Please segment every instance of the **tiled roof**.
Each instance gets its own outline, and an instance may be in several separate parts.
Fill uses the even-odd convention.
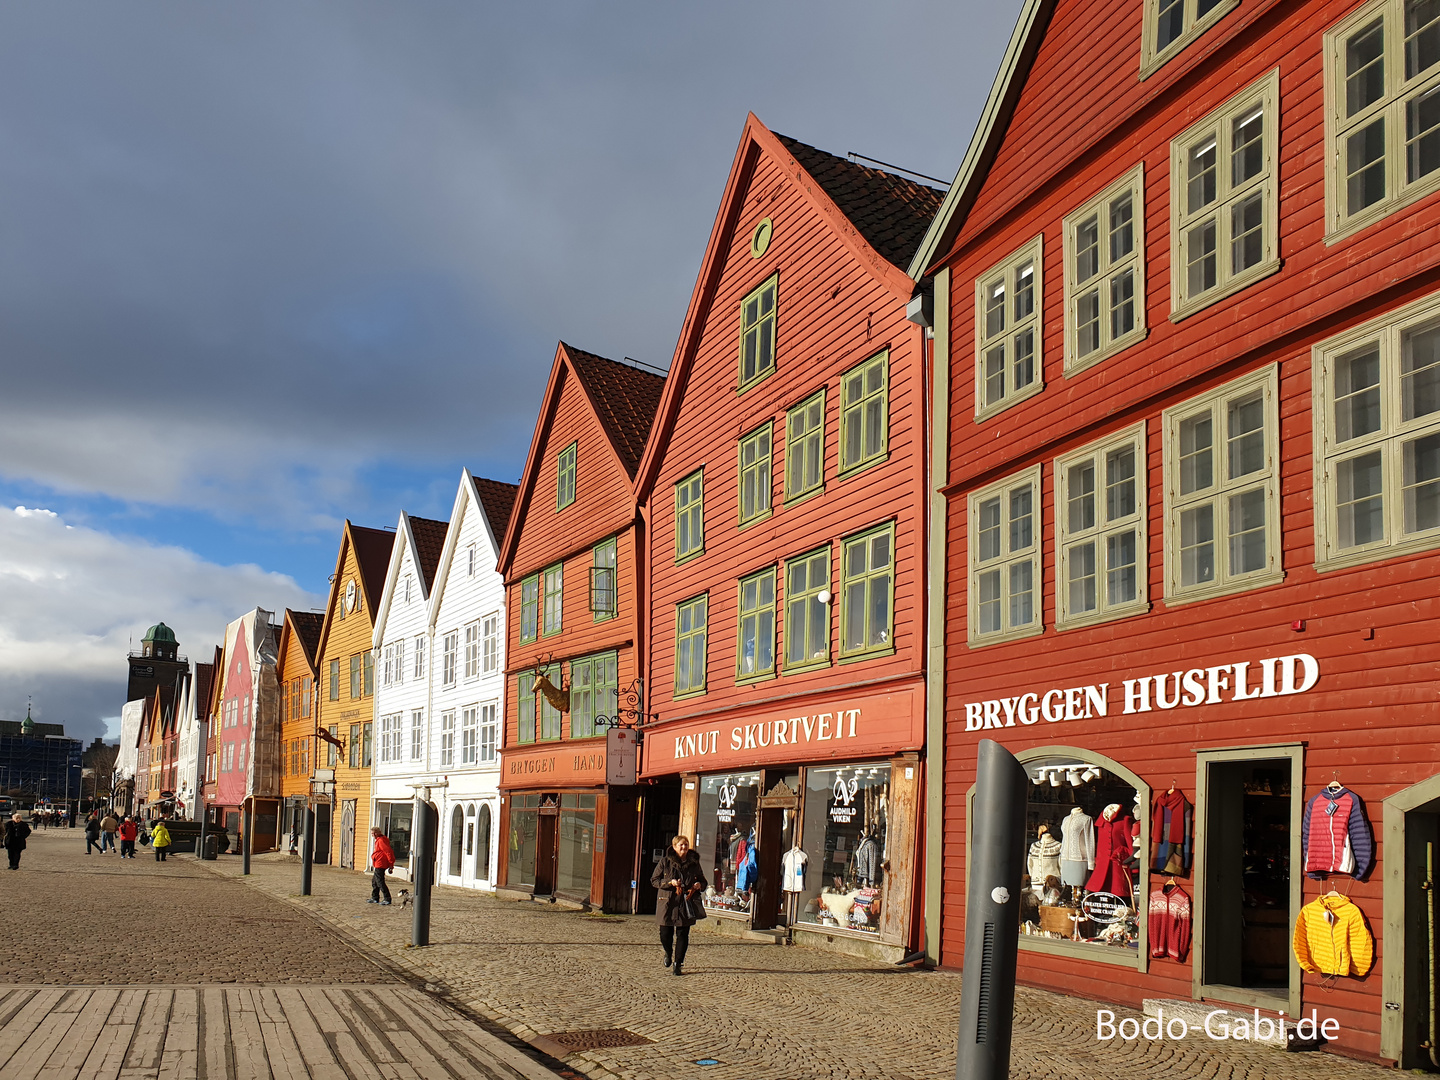
[[[924,238],[946,192],[879,169],[869,168],[776,133],[777,137],[800,165],[821,187],[872,247],[890,262],[904,271]]]
[[[518,485],[477,477],[473,477],[477,494],[497,544],[502,541],[508,529],[510,519],[519,491]]]
[[[606,432],[630,477],[634,477],[663,393],[665,378],[575,348],[565,343],[565,348]]]
[[[286,613],[294,628],[294,634],[300,643],[305,656],[312,668],[317,662],[320,638],[324,622],[324,613],[305,611],[301,613],[287,608]]]
[[[365,584],[369,604],[377,603],[382,592],[395,537],[393,532],[352,525],[350,527],[353,540],[355,557]],[[373,610],[369,613],[372,620],[376,616]]]
[[[54,724],[34,722],[33,736],[42,737],[53,735],[58,736],[64,736],[63,724]],[[22,733],[22,721],[0,721],[0,735],[19,737]]]
[[[214,665],[196,662],[195,666],[193,703],[196,718],[203,718],[206,714],[214,670]],[[317,621],[316,632],[318,637],[319,626]]]
[[[432,586],[442,553],[448,528],[448,522],[423,518],[411,515],[408,519],[415,542],[415,550],[413,555],[423,575],[426,591]]]

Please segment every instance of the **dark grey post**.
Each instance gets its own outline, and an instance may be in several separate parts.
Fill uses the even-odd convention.
[[[957,1080],[1002,1080],[1009,1075],[1020,914],[1020,891],[1023,868],[1027,773],[1013,755],[998,743],[987,739],[979,742],[976,789],[970,821],[972,840],[968,855],[964,961],[956,1071]]]
[[[414,912],[412,934],[412,946],[420,947],[429,945],[431,894],[433,884],[438,830],[438,810],[426,799],[418,799],[413,823],[411,857]]]
[[[243,866],[242,873],[248,876],[251,872],[251,866],[253,811],[253,800],[247,800],[244,810],[243,823],[244,834],[242,847],[243,857]]]
[[[315,835],[315,814],[308,798],[303,811],[302,842],[302,851],[301,896],[308,896],[312,894],[312,870]]]

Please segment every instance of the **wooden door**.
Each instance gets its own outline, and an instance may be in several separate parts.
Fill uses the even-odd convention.
[[[339,843],[340,853],[340,867],[346,869],[355,869],[354,849],[357,799],[342,800],[342,806]]]
[[[537,839],[534,896],[553,896],[558,852],[558,806],[547,806],[542,803],[538,820],[538,834]]]
[[[318,864],[329,864],[331,856],[332,807],[328,801],[322,801],[315,806],[314,854],[311,862]]]

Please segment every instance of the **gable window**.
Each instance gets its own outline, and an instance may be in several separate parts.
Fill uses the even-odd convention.
[[[393,644],[386,644],[383,649],[382,685],[389,686],[394,682],[395,667],[394,648]]]
[[[496,704],[492,703],[481,706],[479,752],[479,763],[491,763],[496,760],[498,745],[498,733],[497,708]]]
[[[422,635],[417,635],[414,640],[414,678],[419,679],[426,677],[426,638]]]
[[[456,684],[459,635],[459,631],[451,631],[444,636],[442,643],[442,685],[449,686]]]
[[[455,727],[456,717],[454,709],[442,712],[440,752],[440,766],[453,766],[455,762]]]
[[[742,391],[770,374],[775,369],[775,324],[778,277],[773,276],[744,299],[741,305],[741,334],[739,387]]]
[[[1146,609],[1145,456],[1144,424],[1056,460],[1055,518],[1059,534],[1057,546],[1057,626],[1062,628],[1130,614]]]
[[[1171,252],[1171,320],[1183,318],[1275,271],[1279,266],[1277,230],[1278,190],[1276,178],[1279,108],[1279,72],[1273,70],[1184,133],[1171,144]]]
[[[840,469],[842,473],[860,468],[886,456],[888,442],[888,351],[865,362],[841,378],[841,418]]]
[[[1144,224],[1144,192],[1142,164],[1065,219],[1065,372],[1069,376],[1105,359],[1145,336]]]
[[[614,651],[573,661],[571,665],[570,690],[571,694],[570,733],[572,738],[585,738],[595,734],[595,718],[600,717],[614,717],[618,700],[618,658]]]
[[[486,675],[493,674],[499,670],[499,652],[500,644],[499,625],[500,617],[498,611],[486,617],[483,621],[483,636],[482,673]]]
[[[411,746],[410,755],[412,760],[419,761],[423,756],[424,735],[423,718],[423,710],[413,710],[411,714]]]
[[[478,620],[469,624],[465,628],[465,646],[464,675],[467,680],[477,678],[480,673],[480,652],[481,644],[480,623]]]
[[[590,572],[590,607],[594,621],[599,621],[613,617],[617,612],[616,593],[617,541],[613,537],[595,546],[593,550],[593,562]]]
[[[1146,78],[1182,51],[1236,5],[1239,0],[1144,0],[1144,19],[1141,62],[1141,79]]]
[[[706,687],[706,649],[708,593],[677,605],[676,612],[676,637],[675,690],[677,695],[703,692]]]
[[[893,651],[894,523],[886,524],[843,542],[843,572],[840,651],[842,656]]]
[[[462,717],[461,744],[461,764],[470,765],[478,764],[479,734],[479,708],[477,704],[463,708]]]
[[[329,662],[329,701],[340,701],[341,667],[340,660],[336,659]]]
[[[1325,34],[1326,84],[1329,109],[1327,172],[1327,240],[1365,226],[1440,187],[1440,7],[1431,0],[1372,0]]]
[[[522,643],[534,641],[538,634],[539,596],[539,574],[524,579],[521,584],[520,623],[520,639]]]
[[[478,566],[477,548],[476,544],[472,543],[467,546],[467,577],[474,577]]]
[[[830,552],[829,546],[789,560],[786,565],[785,618],[785,665],[790,670],[829,662],[830,597],[828,593]]]
[[[361,654],[354,654],[349,659],[349,699],[360,699],[363,695],[362,659]]]
[[[739,583],[738,616],[737,677],[743,680],[774,674],[775,618],[775,567],[769,567],[764,570],[742,579]]]
[[[1315,349],[1315,477],[1317,542],[1316,563],[1322,568],[1352,565],[1440,545],[1440,298],[1432,296],[1324,343]]]
[[[396,684],[403,683],[404,679],[405,659],[405,640],[402,638],[394,644],[395,656],[395,662],[394,681]]]
[[[703,516],[703,469],[692,474],[676,485],[676,557],[677,561],[702,552],[704,543]]]
[[[576,492],[576,470],[578,443],[573,443],[560,452],[558,457],[557,496],[557,510],[563,509],[575,502]]]
[[[976,419],[982,419],[1043,389],[1041,358],[1040,307],[1042,288],[1043,237],[1039,236],[976,281]]]
[[[969,544],[968,639],[971,647],[1041,632],[1043,626],[1041,619],[1040,514],[1040,466],[1036,466],[971,495],[968,501]]]
[[[1281,580],[1278,478],[1277,370],[1274,364],[1164,413],[1166,524],[1166,604],[1216,595]]]
[[[825,393],[824,389],[787,411],[786,471],[785,496],[788,501],[824,487],[824,439]]]
[[[768,423],[760,429],[741,439],[739,453],[739,520],[742,525],[760,518],[769,514],[771,502],[771,480],[772,426]]]
[[[563,564],[558,564],[544,570],[544,612],[542,632],[546,637],[558,633],[562,630],[563,591]]]
[[[404,581],[404,603],[409,604],[412,600],[413,576],[406,574]]]

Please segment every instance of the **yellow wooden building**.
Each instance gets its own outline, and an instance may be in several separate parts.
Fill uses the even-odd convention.
[[[297,612],[286,608],[278,652],[277,667],[280,691],[281,744],[280,748],[281,818],[277,848],[296,851],[303,822],[302,813],[310,792],[310,784],[318,744],[316,702],[318,682],[317,652],[324,616],[317,612]],[[327,803],[321,819],[317,819],[317,848],[315,861],[328,863],[331,822]]]

